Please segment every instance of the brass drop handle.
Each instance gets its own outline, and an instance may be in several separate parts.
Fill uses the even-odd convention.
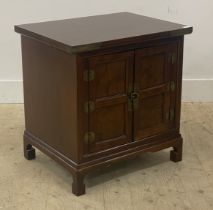
[[[139,105],[139,96],[140,96],[138,92],[131,91],[133,92],[130,92],[128,96],[129,96],[128,106],[128,110],[131,111],[137,110]]]
[[[139,98],[139,93],[137,92],[131,92],[129,95],[130,100],[134,100],[138,98]]]

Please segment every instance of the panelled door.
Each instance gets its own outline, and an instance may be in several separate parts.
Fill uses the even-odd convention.
[[[135,141],[143,140],[151,136],[157,135],[166,131],[174,126],[175,112],[175,82],[176,74],[176,59],[177,47],[175,43],[161,46],[145,48],[127,52],[110,54],[91,57],[87,59],[87,69],[84,76],[87,83],[87,100],[84,105],[85,114],[87,115],[87,131],[84,137],[85,143],[84,147],[85,153],[91,153],[109,149],[118,146]]]
[[[135,64],[134,87],[135,99],[133,100],[134,106],[134,141],[141,140],[147,137],[156,135],[165,131],[169,129],[174,120],[174,111],[171,107],[170,99],[171,100],[170,95],[174,85],[171,81],[171,75],[172,67],[176,61],[175,53],[176,49],[176,45],[166,45],[157,47],[140,49],[135,51]]]
[[[89,75],[88,90],[89,100],[86,105],[86,107],[88,114],[88,133],[85,134],[85,138],[87,145],[87,150],[89,153],[104,150],[124,144],[132,141],[132,113],[128,111],[128,91],[133,82],[134,51],[92,57],[88,59],[88,77]]]

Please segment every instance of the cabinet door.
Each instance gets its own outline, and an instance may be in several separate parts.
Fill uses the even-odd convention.
[[[88,114],[88,134],[86,143],[88,152],[95,152],[107,149],[127,143],[132,141],[132,113],[128,111],[128,90],[133,81],[133,75],[134,53],[131,51],[127,52],[93,57],[89,58],[88,66],[89,66],[90,75],[92,75],[92,79],[90,78],[88,89],[90,110]]]
[[[138,94],[137,103],[134,112],[134,140],[141,140],[147,137],[155,135],[167,131],[171,126],[171,121],[173,121],[173,116],[174,114],[170,106],[170,85],[171,87],[170,76],[171,67],[170,63],[174,64],[175,58],[172,53],[176,49],[175,45],[166,45],[157,47],[140,49],[141,50],[136,50],[135,61],[135,86],[134,88]]]

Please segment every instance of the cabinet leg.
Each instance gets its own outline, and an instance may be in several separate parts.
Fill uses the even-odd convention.
[[[32,146],[32,145],[26,142],[26,140],[24,140],[24,155],[27,160],[30,160],[35,159],[36,155],[35,154],[35,150]]]
[[[182,160],[182,142],[183,142],[182,138],[181,138],[179,143],[175,146],[174,146],[172,151],[170,151],[170,160],[174,162],[178,162]]]
[[[85,188],[84,179],[84,175],[81,174],[77,172],[74,175],[73,173],[73,178],[72,189],[72,193],[76,195],[77,196],[79,196],[85,194]]]

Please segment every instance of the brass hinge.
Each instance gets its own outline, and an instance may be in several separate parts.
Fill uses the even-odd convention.
[[[93,70],[85,70],[84,73],[83,78],[84,76],[84,81],[88,82],[94,80],[95,75]]]
[[[174,91],[176,86],[174,81],[171,81],[170,86],[171,91],[173,92]]]
[[[176,56],[177,58],[176,53],[170,53],[169,55],[168,62],[170,63],[171,61],[171,64],[175,64],[176,62]]]
[[[87,113],[87,114],[95,110],[95,103],[92,101],[87,101],[86,103],[85,101],[84,108],[85,113]]]
[[[167,121],[169,121],[167,120],[173,121],[175,116],[175,112],[173,108],[172,108],[168,111],[170,112],[166,112],[165,117]]]
[[[172,91],[173,93],[174,89],[175,91],[176,85],[174,81],[172,81],[168,83],[166,87],[167,89],[167,91]]]
[[[85,143],[89,144],[87,143],[93,143],[95,140],[95,133],[90,131],[90,132],[85,133],[84,139]]]

